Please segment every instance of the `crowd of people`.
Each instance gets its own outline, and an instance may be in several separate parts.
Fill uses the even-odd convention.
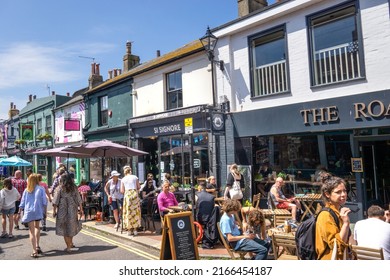
[[[42,180],[42,176],[29,170],[27,180],[23,179],[22,172],[18,169],[12,178],[4,179],[4,187],[0,192],[0,204],[2,216],[2,229],[1,238],[13,238],[15,231],[20,229],[20,222],[28,229],[32,250],[31,257],[36,258],[43,253],[40,244],[40,231],[47,231],[46,220],[48,202],[53,206],[53,217],[56,221],[55,234],[63,237],[66,246],[65,252],[70,253],[75,246],[73,239],[81,230],[80,218],[84,215],[83,208],[84,193],[79,190],[74,181],[74,175],[62,165],[57,170],[53,178],[53,183],[50,188]],[[253,260],[267,259],[271,245],[266,228],[268,224],[261,209],[254,207],[243,207],[243,196],[236,197],[237,193],[234,189],[239,187],[242,195],[245,187],[244,175],[240,172],[237,164],[231,164],[224,190],[214,176],[210,176],[205,182],[199,182],[199,188],[195,197],[196,219],[203,228],[202,248],[212,249],[220,240],[216,224],[219,222],[222,235],[233,250],[248,252]],[[318,260],[345,259],[345,252],[350,248],[349,244],[357,244],[362,246],[383,248],[385,259],[390,259],[390,213],[375,204],[368,209],[368,218],[357,222],[352,233],[349,215],[351,211],[345,204],[347,197],[347,185],[344,180],[331,174],[322,168],[316,175],[316,180],[320,181],[323,206],[329,208],[335,215],[327,211],[321,211],[316,220],[315,239],[316,256]],[[165,215],[175,212],[173,207],[182,203],[175,194],[171,174],[166,174],[159,187],[152,173],[146,175],[146,179],[141,185],[138,177],[133,174],[130,166],[123,166],[123,177],[120,172],[113,170],[103,189],[115,221],[115,230],[122,226],[129,236],[137,236],[141,225],[141,217],[147,206],[156,205],[156,211],[163,221]],[[269,189],[265,189],[274,208],[290,210],[292,218],[291,223],[299,224],[298,216],[302,213],[302,206],[296,197],[286,197],[283,192],[284,179],[278,176]],[[271,170],[266,163],[261,170],[266,177]],[[222,207],[215,203],[215,198],[223,198]]]

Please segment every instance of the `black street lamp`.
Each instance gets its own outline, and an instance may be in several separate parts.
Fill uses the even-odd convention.
[[[219,61],[218,60],[214,60],[214,50],[218,41],[218,38],[213,34],[212,33],[209,27],[207,27],[207,30],[205,35],[199,39],[202,44],[204,48],[207,53],[209,61],[213,63],[215,63],[219,66],[221,71],[224,71],[224,64],[223,60]]]
[[[208,27],[205,35],[199,39],[203,46],[206,52],[208,59],[211,64],[212,88],[213,107],[213,111],[218,111],[216,99],[217,101],[215,86],[215,75],[214,64],[218,65],[220,70],[224,71],[224,60],[215,60],[214,52],[218,39],[215,35],[213,35],[209,27]],[[219,144],[220,139],[219,134],[215,134],[212,129],[215,139],[215,146],[216,166],[215,164],[217,184],[221,184],[220,160],[220,142]]]

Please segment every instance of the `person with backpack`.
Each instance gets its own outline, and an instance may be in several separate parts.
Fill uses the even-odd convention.
[[[350,231],[350,220],[348,214],[352,211],[348,208],[342,206],[346,203],[347,195],[346,183],[342,178],[336,177],[328,177],[323,183],[321,190],[322,198],[326,208],[330,208],[326,211],[322,211],[318,214],[315,226],[315,241],[316,259],[321,260],[331,260],[334,248],[336,247],[337,252],[335,252],[337,261],[344,258],[344,252],[348,246]]]

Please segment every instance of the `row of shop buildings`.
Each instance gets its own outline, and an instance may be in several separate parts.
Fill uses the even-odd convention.
[[[366,1],[314,0],[279,1],[269,7],[266,0],[238,0],[239,18],[208,31],[201,41],[197,39],[178,49],[162,55],[158,51],[156,58],[141,64],[138,56],[131,54],[131,43],[126,43],[126,52],[123,58],[123,68],[110,71],[108,80],[103,80],[97,63],[92,64],[88,87],[68,96],[55,95],[37,99],[31,96],[28,105],[17,114],[11,114],[16,110],[11,102],[10,119],[5,122],[7,154],[20,154],[33,160],[39,171],[53,172],[54,165],[49,159],[33,156],[32,151],[49,147],[106,139],[147,151],[150,155],[132,159],[109,159],[106,172],[119,168],[130,161],[141,182],[150,171],[158,179],[169,171],[177,184],[190,185],[211,175],[216,175],[219,184],[225,185],[229,165],[234,162],[240,165],[246,178],[248,197],[257,192],[256,181],[261,163],[268,160],[274,171],[282,171],[301,181],[309,180],[319,164],[325,166],[332,172],[347,179],[352,190],[351,202],[358,205],[360,217],[369,204],[376,203],[386,206],[390,201],[390,71],[386,66],[390,61],[390,29],[389,0]],[[100,161],[92,159],[74,161],[79,178],[101,179]],[[16,144],[17,140],[24,139],[25,128],[32,128],[32,138],[21,145]],[[43,132],[53,136],[48,140],[36,140]]]

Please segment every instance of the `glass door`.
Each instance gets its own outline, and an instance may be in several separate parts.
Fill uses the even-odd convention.
[[[365,194],[367,205],[368,207],[375,204],[386,208],[389,203],[390,189],[390,141],[373,141],[369,142],[361,142],[361,149],[363,160],[363,173]]]

